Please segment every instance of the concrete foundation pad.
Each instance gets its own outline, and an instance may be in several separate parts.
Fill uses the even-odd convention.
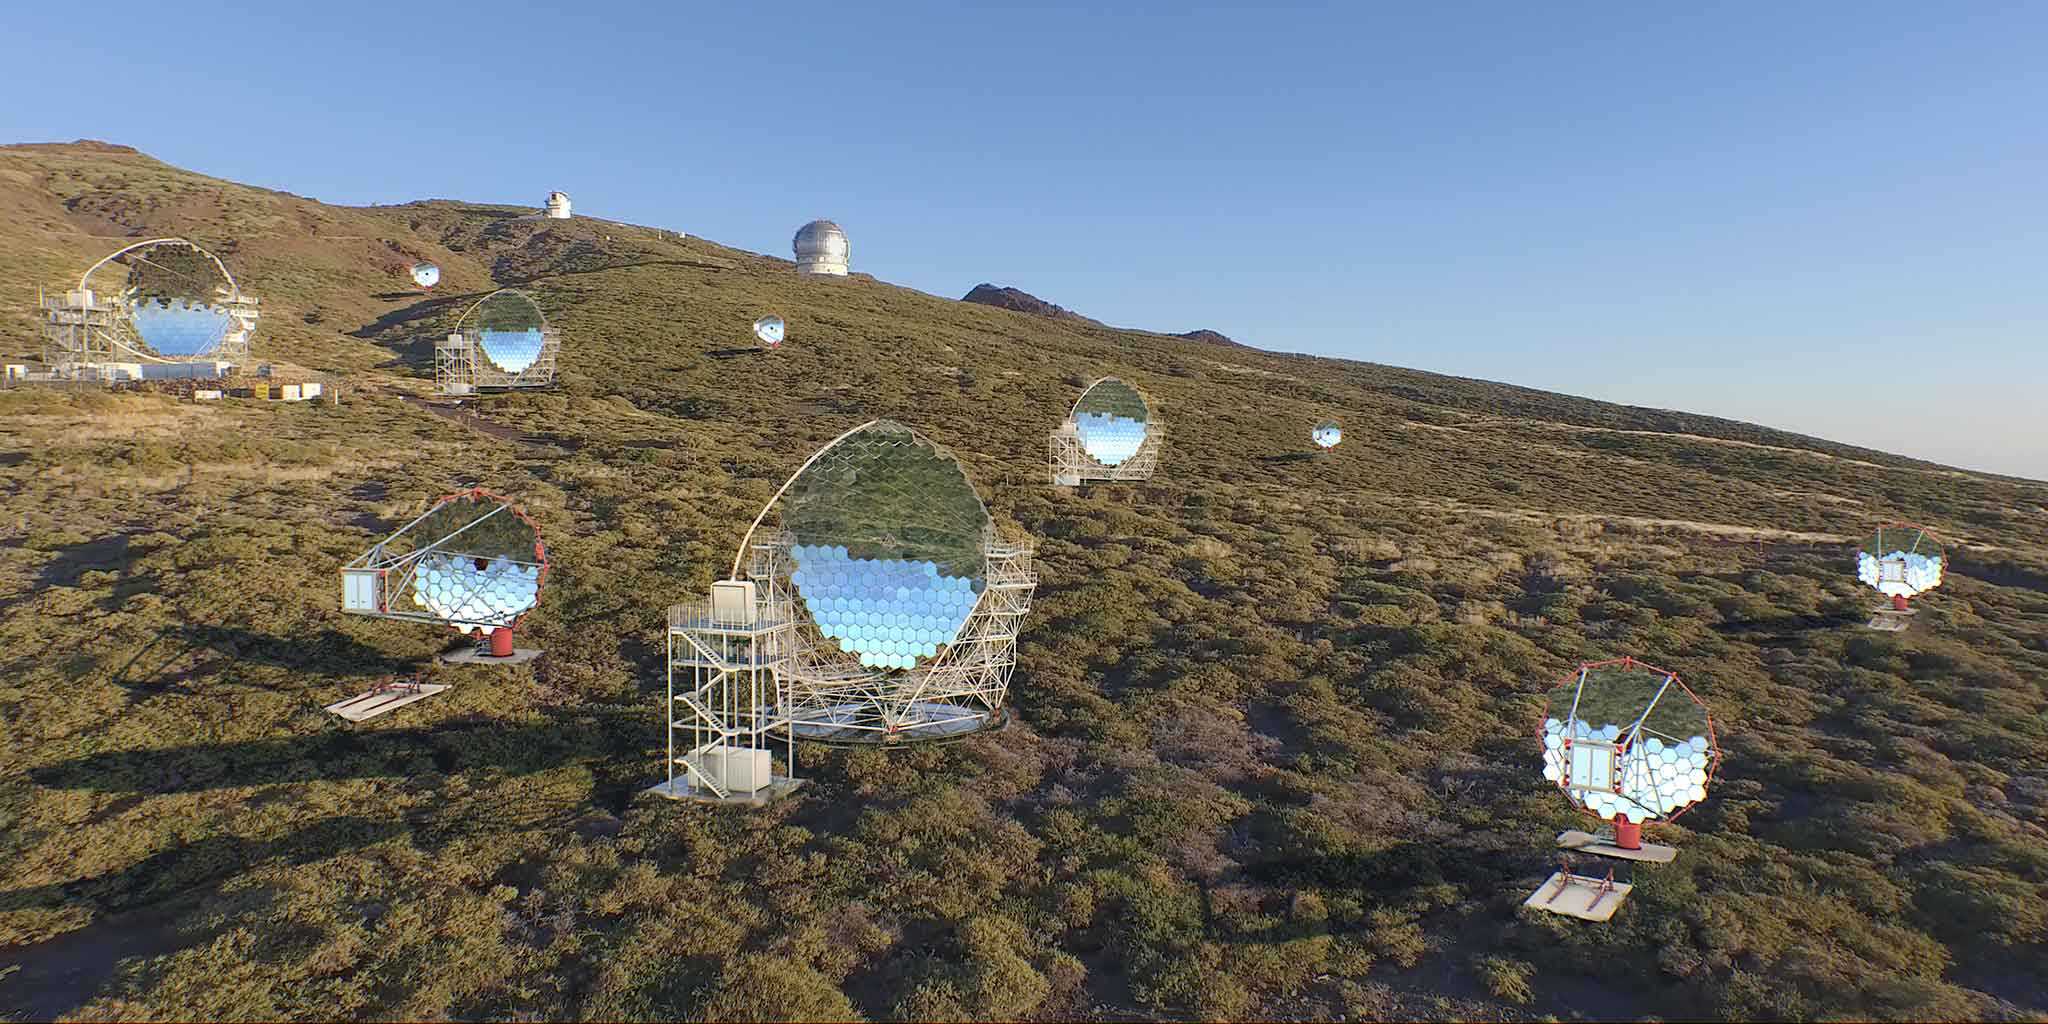
[[[733,793],[723,798],[708,789],[691,786],[687,779],[679,777],[673,780],[665,780],[642,791],[668,799],[716,805],[760,807],[789,795],[802,786],[805,780],[798,779],[776,778],[768,786],[752,793]]]
[[[1622,848],[1605,839],[1582,831],[1568,830],[1557,835],[1557,844],[1560,848],[1612,858],[1651,863],[1669,863],[1675,860],[1677,851],[1672,847],[1644,842],[1639,849]]]
[[[479,653],[473,648],[467,647],[439,655],[437,660],[445,664],[466,664],[511,665],[522,664],[538,658],[543,652],[537,649],[515,648],[514,653],[508,657],[495,657]]]

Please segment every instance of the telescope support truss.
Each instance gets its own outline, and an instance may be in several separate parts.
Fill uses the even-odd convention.
[[[889,675],[851,665],[812,629],[801,630],[790,670],[789,712],[777,727],[811,740],[837,744],[887,744],[957,738],[1005,723],[1005,694],[1015,666],[1016,640],[1036,585],[1029,544],[992,539],[984,544],[985,588],[951,644],[938,657],[912,671]],[[798,600],[779,564],[786,561],[787,538],[777,543],[756,546],[753,576],[793,605]]]
[[[1003,705],[1016,662],[1016,640],[1037,582],[1029,543],[992,538],[984,544],[985,587],[955,638],[938,657],[912,671],[887,673],[852,665],[807,619],[790,578],[792,538],[785,534],[753,545],[745,579],[717,582],[710,602],[671,607],[668,628],[668,779],[651,789],[664,796],[710,802],[762,804],[797,787],[793,744],[799,739],[835,745],[868,745],[955,739],[1005,723]],[[784,773],[776,774],[775,754],[781,754]]]
[[[133,242],[94,263],[80,277],[76,287],[55,295],[39,294],[43,321],[44,361],[56,378],[116,381],[132,375],[139,363],[163,366],[240,364],[248,360],[250,337],[259,316],[257,299],[246,296],[219,258],[196,244],[182,238],[157,238]],[[210,302],[226,311],[233,324],[208,352],[190,357],[167,357],[156,352],[137,335],[129,308],[119,295],[97,293],[92,286],[94,273],[125,255],[171,245],[187,247],[205,257],[227,284],[214,287]],[[145,256],[133,256],[131,261],[150,262]]]
[[[510,505],[505,503],[444,537],[397,554],[391,547],[458,494],[439,500],[426,512],[342,568],[343,590],[342,610],[347,613],[413,622],[488,630],[500,649],[456,659],[462,661],[483,660],[521,662],[536,656],[539,652],[509,650],[510,634],[517,620],[500,623],[454,623],[428,610],[397,607],[397,599],[411,593],[423,561],[430,556],[478,557],[464,552],[460,539],[465,532],[498,515],[526,517]],[[453,594],[455,607],[463,607],[482,602],[482,579],[451,578],[449,586],[461,585],[469,589]],[[520,568],[534,568],[542,579],[548,570],[545,560],[504,559]],[[487,492],[475,491],[476,495],[490,497]]]
[[[553,387],[555,381],[557,356],[560,345],[559,333],[552,327],[542,327],[540,352],[532,363],[517,373],[508,372],[498,367],[483,353],[480,335],[475,327],[466,326],[437,343],[435,354],[436,393],[446,396],[465,396],[485,392]]]
[[[1664,864],[1673,862],[1678,852],[1672,847],[1642,841],[1641,822],[1621,813],[1595,833],[1569,829],[1557,835],[1557,847],[1565,852],[1563,865],[1524,901],[1524,906],[1584,920],[1609,921],[1633,887],[1627,882],[1616,882],[1611,865],[1603,876],[1577,873],[1572,867],[1572,854],[1589,854],[1604,858],[1607,865],[1641,863]],[[1620,792],[1625,755],[1649,733],[1668,743],[1684,741],[1648,726],[1653,711],[1665,700],[1698,699],[1675,673],[1627,658],[1581,664],[1575,673],[1576,687],[1565,722],[1577,722],[1589,675],[1593,670],[1617,666],[1663,677],[1653,695],[1614,740],[1566,734],[1562,741],[1564,756],[1557,785],[1568,792]],[[1721,757],[1710,714],[1705,717],[1709,777],[1720,767]],[[1689,804],[1657,820],[1667,821],[1689,808]]]
[[[1114,466],[1105,465],[1087,454],[1076,421],[1070,417],[1049,437],[1049,469],[1052,484],[1057,487],[1075,488],[1084,482],[1134,482],[1151,480],[1157,465],[1164,434],[1163,425],[1155,418],[1147,421],[1145,440],[1131,457]]]
[[[1890,632],[1906,631],[1915,613],[1908,594],[1883,591],[1883,584],[1895,584],[1917,596],[1926,592],[1910,581],[1908,564],[1904,557],[1895,559],[1887,556],[1895,552],[1906,556],[1921,555],[1934,559],[1941,567],[1946,565],[1947,557],[1938,542],[1926,528],[1908,523],[1897,523],[1880,527],[1872,541],[1859,551],[1859,568],[1866,557],[1876,562],[1877,579],[1868,581],[1887,595],[1885,604],[1873,610],[1872,617],[1865,625],[1866,629]],[[1913,535],[1912,544],[1903,550],[1885,542],[1887,532],[1910,531]],[[1927,545],[1933,550],[1923,553],[1922,544]],[[1938,586],[1940,581],[1938,573],[1932,586]]]
[[[79,380],[120,380],[113,367],[119,364],[245,364],[249,359],[250,333],[259,316],[256,300],[237,294],[215,300],[229,309],[236,323],[206,355],[187,358],[168,358],[155,354],[136,336],[127,305],[83,287],[58,294],[41,293],[39,301],[43,316],[43,361],[56,378]]]

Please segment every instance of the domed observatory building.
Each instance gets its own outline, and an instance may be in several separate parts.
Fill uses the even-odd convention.
[[[183,238],[162,238],[130,244],[90,266],[70,291],[40,297],[44,326],[44,359],[56,377],[67,379],[108,381],[223,377],[248,358],[251,338],[258,317],[257,300],[244,294],[224,264],[213,253]]]
[[[799,229],[792,240],[797,270],[800,274],[834,276],[844,276],[848,273],[850,249],[849,241],[843,229],[833,221],[820,219],[810,222]]]
[[[1705,798],[1721,758],[1708,708],[1671,672],[1627,658],[1584,664],[1546,696],[1544,717],[1539,732],[1543,778],[1557,786],[1575,807],[1601,823],[1597,834],[1568,829],[1556,838],[1559,848],[1622,862],[1668,863],[1677,857],[1674,848],[1641,841],[1644,824],[1669,822]],[[1615,879],[1612,867],[1604,876],[1580,875],[1568,863],[1526,901],[1526,905],[1584,919],[1607,920],[1632,887]]]
[[[1936,538],[1924,528],[1907,524],[1882,526],[1862,544],[1857,554],[1857,578],[1889,599],[1887,604],[1875,610],[1865,628],[1884,631],[1903,631],[1915,612],[1909,605],[1909,600],[1937,587],[1944,581],[1946,564],[1945,551]]]
[[[476,650],[443,656],[449,662],[518,663],[537,657],[540,651],[515,649],[512,633],[522,618],[536,606],[549,564],[536,524],[508,500],[479,488],[444,496],[428,511],[341,569],[344,613],[446,625],[477,640]]]
[[[809,459],[760,512],[735,557],[731,578],[714,584],[710,602],[669,609],[669,778],[652,790],[677,799],[759,803],[794,788],[794,745],[798,739],[837,745],[885,745],[957,739],[1007,722],[1004,700],[1014,666],[1017,637],[1037,582],[1027,540],[1000,532],[959,462],[931,441],[893,421],[875,420],[841,436]],[[778,739],[783,765],[774,764]]]
[[[1149,481],[1157,464],[1165,432],[1149,403],[1136,388],[1116,378],[1102,378],[1086,389],[1068,416],[1051,435],[1049,450],[1050,475],[1054,487],[1075,488],[1085,481]]]
[[[572,217],[572,206],[570,198],[565,192],[557,191],[551,191],[548,196],[544,208],[544,214],[547,219],[555,219],[566,220]]]
[[[502,289],[480,300],[462,315],[455,330],[436,347],[436,389],[441,395],[460,396],[520,389],[548,388],[554,385],[560,339],[530,295],[514,289]]]

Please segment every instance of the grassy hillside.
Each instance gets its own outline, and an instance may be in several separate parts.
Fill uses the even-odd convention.
[[[257,355],[349,377],[341,406],[183,405],[155,397],[17,390],[0,398],[0,1009],[26,1018],[655,1017],[1780,1017],[2017,1018],[2048,1014],[2048,486],[1952,470],[1747,425],[1352,362],[1262,353],[955,302],[868,279],[799,280],[786,262],[658,230],[445,201],[353,210],[232,184],[103,147],[0,147],[0,351],[35,353],[32,297],[131,237],[180,233],[217,249],[265,309]],[[1042,584],[1022,641],[1011,728],[954,746],[885,752],[799,747],[800,796],[759,812],[674,805],[638,793],[661,776],[662,610],[721,577],[752,514],[813,448],[875,416],[898,418],[961,455],[993,512],[1037,537]],[[1675,865],[1639,868],[1628,904],[1604,926],[1530,914],[1518,903],[1555,865],[1550,837],[1580,820],[1542,779],[1535,735],[1543,694],[1577,661],[1627,653],[1677,671],[1713,707],[1727,764],[1708,803],[1656,837],[1682,849]],[[340,615],[336,569],[439,494],[477,484],[515,497],[543,526],[555,570],[523,640],[549,653],[527,667],[433,667],[446,633]],[[565,336],[559,392],[491,399],[470,425],[402,400],[429,389],[431,337],[498,285],[531,289]],[[1145,387],[1172,439],[1155,482],[1061,496],[1045,485],[1045,438],[1087,382],[1107,373]],[[1922,522],[1948,539],[1956,571],[1903,635],[1857,629],[1876,597],[1853,579],[1855,540],[1893,518]],[[320,708],[401,671],[455,688],[362,727]],[[790,341],[776,354],[737,354],[763,312],[787,318]],[[411,256],[440,263],[443,285],[423,298],[399,274]],[[1346,426],[1343,446],[1311,458],[1307,430],[1332,413]]]

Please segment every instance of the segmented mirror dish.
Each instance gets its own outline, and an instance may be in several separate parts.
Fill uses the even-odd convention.
[[[1326,420],[1314,428],[1311,435],[1313,442],[1320,447],[1326,449],[1333,448],[1341,442],[1342,436],[1342,428],[1336,420]]]
[[[784,321],[780,316],[769,315],[757,319],[753,325],[753,332],[764,348],[778,348],[785,338],[786,326]]]
[[[507,289],[494,293],[483,300],[472,314],[476,319],[478,347],[489,362],[506,373],[517,374],[532,366],[542,352],[545,320],[538,306],[524,293]]]
[[[1148,438],[1149,410],[1142,396],[1131,386],[1114,378],[1107,378],[1091,386],[1076,404],[1073,413],[1073,420],[1080,437],[1083,451],[1093,460],[1105,466],[1116,466],[1136,456]]]
[[[435,554],[422,558],[414,577],[414,596],[420,606],[463,629],[507,626],[536,605],[539,591],[539,566],[521,566],[502,558],[489,560],[479,568],[472,559]]]
[[[423,288],[430,288],[437,284],[440,278],[440,270],[437,265],[431,262],[422,261],[412,265],[410,269],[411,277],[417,285]]]
[[[414,526],[394,540],[395,546],[423,552],[412,576],[411,599],[419,607],[463,629],[509,626],[537,604],[545,562],[544,548],[534,526],[509,504],[476,491],[447,498]]]
[[[237,320],[230,302],[240,296],[235,284],[212,255],[191,242],[173,238],[122,252],[91,273],[93,289],[118,294],[136,338],[147,350],[144,354],[174,359],[203,358],[216,352],[232,332],[248,328]]]
[[[844,653],[870,669],[910,670],[938,656],[957,636],[986,586],[984,548],[992,520],[956,460],[900,425],[881,420],[839,440],[808,465],[791,484],[782,501],[781,523],[793,540],[791,580],[814,626]]]
[[[1705,706],[1668,671],[1625,660],[1586,665],[1547,695],[1542,733],[1544,778],[1558,785],[1576,806],[1607,821],[1622,816],[1636,823],[1668,820],[1706,797],[1718,755],[1711,720]]]
[[[1888,596],[1911,598],[1939,586],[1944,579],[1946,562],[1944,550],[1931,534],[1919,527],[1899,525],[1882,527],[1863,543],[1857,554],[1857,571],[1859,580]]]

